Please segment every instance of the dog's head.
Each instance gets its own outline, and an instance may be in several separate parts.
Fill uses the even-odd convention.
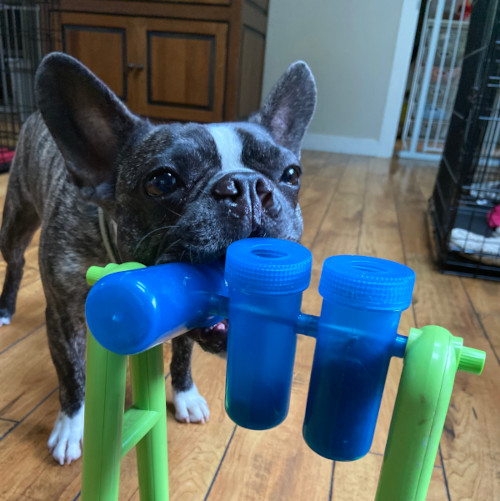
[[[298,200],[301,173],[300,158],[301,142],[312,117],[316,101],[316,88],[311,71],[304,62],[293,63],[274,88],[262,108],[246,122],[204,125],[194,123],[155,125],[132,114],[108,87],[79,62],[68,55],[53,53],[43,60],[36,77],[36,92],[38,104],[45,122],[63,156],[72,179],[84,197],[100,206],[115,224],[117,250],[122,261],[134,260],[148,265],[168,261],[206,262],[221,256],[232,241],[252,236],[262,236],[299,240],[302,232],[302,221]]]

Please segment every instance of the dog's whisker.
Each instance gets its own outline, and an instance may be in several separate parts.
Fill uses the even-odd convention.
[[[141,245],[149,238],[161,231],[165,231],[166,234],[168,232],[164,230],[168,230],[176,227],[176,225],[167,225],[169,226],[164,226],[156,228],[152,230],[147,233],[139,240],[134,249],[133,255],[135,256],[137,253]]]
[[[170,249],[181,241],[181,239],[178,239],[173,242],[169,244],[166,248],[163,248],[163,245],[159,245],[157,251],[156,257],[155,260],[155,264],[157,264],[168,256],[168,252]],[[164,238],[162,242],[163,244],[164,240]]]
[[[173,214],[179,217],[179,219],[183,215],[175,211],[169,207],[166,207],[167,210]]]
[[[166,206],[165,205],[161,200],[156,200],[156,202],[160,205],[161,205],[162,210],[166,210],[174,215],[178,217],[182,217],[182,214],[179,213],[175,211],[170,207]]]

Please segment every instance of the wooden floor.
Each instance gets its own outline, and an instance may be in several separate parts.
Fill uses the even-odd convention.
[[[303,159],[305,170],[301,197],[305,223],[303,243],[312,250],[315,260],[312,288],[304,296],[303,312],[319,315],[320,303],[316,289],[323,260],[332,254],[356,253],[387,258],[406,264],[415,270],[417,277],[413,305],[403,316],[399,332],[407,334],[410,327],[437,323],[465,338],[466,344],[487,351],[487,364],[482,376],[458,375],[427,500],[500,500],[500,284],[439,274],[434,268],[425,221],[426,204],[431,192],[436,171],[433,165],[320,153],[306,152]],[[311,500],[365,501],[373,499],[401,366],[400,359],[392,362],[373,446],[369,454],[357,462],[335,464],[316,455],[304,444],[301,432],[314,344],[312,339],[299,337],[289,418],[280,426],[267,432],[252,432],[235,426],[224,413],[224,361],[196,350],[193,370],[196,383],[211,407],[211,420],[206,426],[175,423],[169,403],[168,429],[171,495],[172,501]],[[45,337],[44,300],[37,267],[36,240],[27,252],[27,267],[19,296],[17,313],[11,325],[0,328],[0,500],[73,500],[80,496],[81,462],[63,467],[56,464],[47,451],[46,443],[58,410],[58,392],[56,375],[50,359]],[[139,500],[133,453],[123,461],[120,500]],[[0,195],[3,206],[7,177],[0,177]],[[168,362],[169,345],[164,353]],[[170,387],[166,399],[171,402]]]

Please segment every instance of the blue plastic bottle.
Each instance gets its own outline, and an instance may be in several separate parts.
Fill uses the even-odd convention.
[[[303,431],[306,442],[314,451],[326,458],[342,461],[354,460],[363,456],[370,450],[390,359],[393,353],[401,311],[410,306],[415,276],[414,272],[404,265],[380,259],[356,256],[334,256],[325,261],[319,289],[324,301],[320,318]]]
[[[288,412],[296,344],[295,324],[300,311],[302,292],[309,286],[312,260],[311,254],[305,247],[292,242],[273,239],[260,238],[237,241],[229,247],[226,258],[226,279],[229,291],[229,321],[225,410],[234,422],[245,428],[260,430],[274,427],[284,420]]]
[[[171,263],[137,270],[114,273],[101,278],[89,292],[86,303],[86,317],[89,328],[95,338],[103,347],[117,354],[128,355],[139,353],[191,328],[212,325],[221,319],[209,315],[211,299],[218,294],[225,295],[227,291],[224,282],[223,262],[208,265],[193,265],[181,263]]]

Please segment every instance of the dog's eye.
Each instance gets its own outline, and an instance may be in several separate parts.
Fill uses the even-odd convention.
[[[298,185],[300,176],[300,172],[297,166],[288,166],[284,171],[281,177],[280,181],[294,186]]]
[[[153,173],[146,179],[145,184],[145,189],[148,195],[152,197],[159,197],[168,194],[172,192],[176,189],[178,185],[178,181],[177,177],[174,173],[169,170],[161,170]]]

